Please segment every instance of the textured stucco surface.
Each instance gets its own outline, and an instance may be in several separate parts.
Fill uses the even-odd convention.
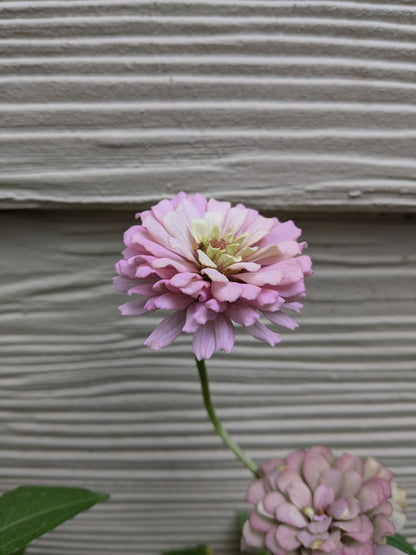
[[[34,482],[73,484],[111,493],[111,500],[34,543],[27,555],[158,554],[167,547],[210,541],[220,555],[236,555],[235,510],[244,507],[243,496],[250,478],[217,439],[203,411],[189,337],[184,336],[163,352],[153,354],[141,345],[159,318],[122,319],[116,307],[126,300],[113,290],[111,280],[124,229],[133,223],[133,212],[182,189],[245,204],[302,225],[316,273],[308,282],[308,296],[296,332],[284,332],[282,344],[272,350],[239,332],[233,356],[216,355],[209,364],[214,401],[227,428],[257,462],[315,442],[364,456],[372,453],[395,471],[410,497],[406,535],[416,543],[416,294],[415,156],[416,138],[416,6],[408,2],[245,0],[146,1],[136,0],[20,0],[0,2],[0,357],[0,490]]]
[[[36,0],[0,2],[0,146],[1,152],[0,199],[7,207],[145,204],[176,191],[202,189],[219,197],[254,199],[260,207],[340,211],[415,211],[416,76],[416,6],[409,2],[291,1],[234,0],[228,1]]]
[[[160,317],[122,318],[116,306],[125,301],[124,295],[115,293],[112,286],[113,264],[120,254],[122,232],[132,221],[132,213],[15,212],[1,217],[2,305],[0,328],[2,363],[0,405],[2,488],[30,482],[78,484],[113,494],[110,501],[37,542],[28,553],[50,554],[121,553],[157,554],[160,549],[209,539],[221,554],[235,554],[235,509],[244,507],[243,497],[251,476],[219,442],[202,408],[196,369],[190,350],[190,336],[184,335],[166,350],[152,354],[142,343]],[[410,496],[408,535],[416,539],[415,469],[416,445],[416,376],[414,364],[416,339],[415,254],[409,238],[415,236],[415,221],[300,220],[314,263],[315,275],[307,281],[308,295],[296,332],[282,331],[283,343],[271,349],[239,331],[233,355],[216,355],[208,364],[215,404],[227,428],[258,463],[303,446],[326,443],[340,453],[346,450],[362,456],[372,454],[394,469]]]

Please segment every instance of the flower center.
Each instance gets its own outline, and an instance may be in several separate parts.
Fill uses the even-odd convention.
[[[225,274],[234,271],[238,271],[238,269],[229,268],[233,265],[243,261],[244,257],[248,256],[257,250],[257,248],[244,247],[243,242],[250,233],[243,233],[235,237],[235,232],[232,230],[224,230],[221,228],[222,218],[222,213],[213,213],[207,212],[203,218],[193,219],[190,223],[191,232],[194,240],[193,246],[199,263],[202,267],[212,267]]]

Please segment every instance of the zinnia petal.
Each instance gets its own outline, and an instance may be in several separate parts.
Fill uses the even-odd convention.
[[[194,353],[196,358],[200,361],[205,359],[209,359],[212,355],[215,349],[216,344],[215,340],[215,336],[214,327],[212,322],[208,322],[202,326],[198,328],[194,335],[192,349]]]
[[[215,342],[218,349],[227,353],[231,353],[234,343],[235,335],[235,331],[233,326],[230,320],[226,315],[220,314],[213,322],[214,326]]]
[[[184,324],[185,323],[186,311],[179,311],[172,314],[166,318],[160,323],[157,326],[145,341],[145,345],[149,347],[152,350],[159,350],[171,344],[181,332]]]

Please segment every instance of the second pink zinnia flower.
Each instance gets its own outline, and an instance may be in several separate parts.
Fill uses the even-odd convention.
[[[193,351],[198,360],[210,358],[216,348],[229,353],[233,349],[235,335],[233,323],[241,324],[255,338],[274,345],[280,341],[279,335],[259,321],[261,315],[274,324],[293,329],[298,325],[282,309],[298,312],[302,306],[298,301],[305,295],[304,278],[312,274],[310,257],[300,254],[307,243],[297,243],[301,230],[291,221],[281,223],[275,218],[266,218],[240,204],[232,207],[230,203],[207,199],[200,194],[188,195],[182,192],[172,200],[163,200],[149,210],[140,213],[141,225],[134,225],[126,231],[124,238],[126,248],[123,252],[124,258],[116,264],[117,275],[115,282],[117,289],[140,297],[119,307],[123,315],[138,315],[161,309],[175,311],[158,325],[144,343],[154,351],[171,344],[182,331],[193,334]]]

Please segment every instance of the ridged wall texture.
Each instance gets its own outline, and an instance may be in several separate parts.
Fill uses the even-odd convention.
[[[216,355],[208,364],[214,402],[227,429],[258,463],[300,447],[321,444],[362,456],[373,455],[393,469],[410,498],[405,535],[416,544],[416,224],[416,4],[405,2],[235,0],[146,2],[135,0],[29,0],[0,2],[0,354],[0,490],[31,483],[63,483],[110,493],[112,499],[34,542],[27,555],[157,555],[167,548],[210,541],[219,555],[235,555],[238,538],[235,512],[246,507],[243,498],[251,477],[217,439],[204,412],[188,335],[158,354],[142,346],[159,317],[122,318],[116,307],[127,300],[110,283],[122,244],[122,232],[134,222],[134,212],[183,189],[245,204],[281,219],[293,218],[303,229],[316,274],[306,282],[308,294],[296,332],[283,332],[280,346],[267,348],[239,330],[233,355]]]

